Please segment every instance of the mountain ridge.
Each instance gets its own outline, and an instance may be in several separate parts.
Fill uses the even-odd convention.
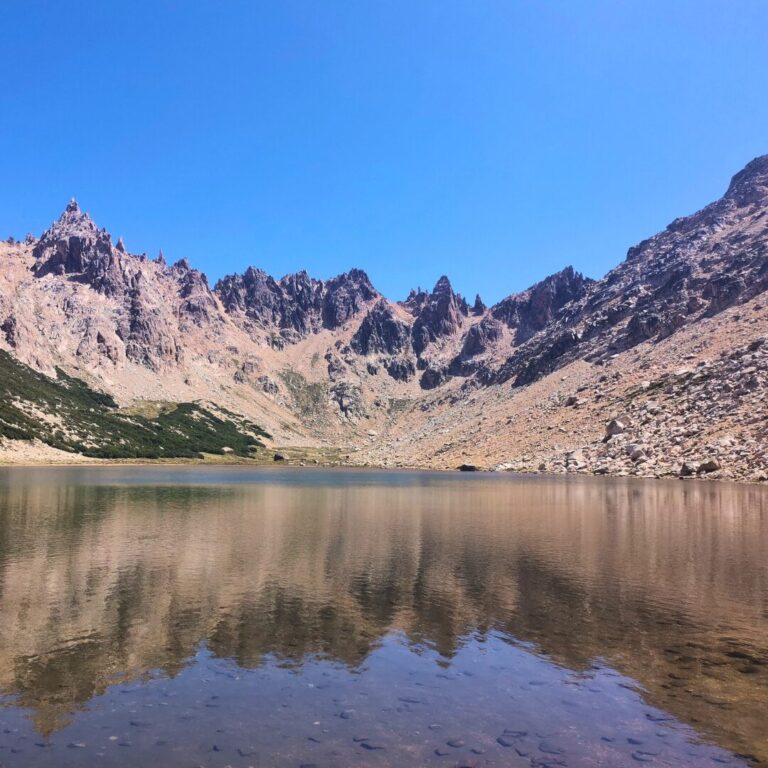
[[[625,259],[598,281],[585,277],[570,266],[487,308],[478,295],[472,305],[441,275],[431,291],[415,290],[399,303],[382,296],[361,268],[321,281],[302,271],[276,279],[254,266],[222,278],[213,285],[184,259],[172,265],[131,252],[95,224],[73,199],[41,237],[4,243],[0,255],[8,268],[0,288],[0,346],[25,364],[52,375],[59,368],[127,404],[144,399],[216,402],[265,426],[279,444],[320,444],[350,448],[350,461],[381,461],[378,444],[386,444],[381,433],[394,435],[389,447],[394,461],[449,467],[463,453],[448,440],[419,457],[401,454],[402,440],[420,443],[419,430],[434,436],[429,413],[450,403],[459,415],[477,391],[490,392],[500,401],[515,400],[509,389],[522,390],[576,364],[602,370],[639,349],[650,350],[722,316],[727,326],[730,311],[758,300],[768,289],[768,155],[754,159],[733,177],[723,197],[691,215],[675,219],[666,229],[630,248]],[[480,465],[505,464],[512,442],[483,457]],[[619,471],[640,471],[637,461]],[[605,402],[595,408],[606,421]],[[759,307],[754,315],[764,333]]]

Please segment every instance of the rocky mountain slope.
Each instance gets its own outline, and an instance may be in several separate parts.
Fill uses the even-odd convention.
[[[0,346],[20,362],[52,377],[59,370],[109,394],[124,409],[151,402],[211,402],[260,424],[280,446],[321,446],[345,449],[347,462],[452,467],[462,464],[530,470],[644,474],[688,474],[760,479],[766,475],[766,354],[768,270],[768,156],[755,159],[734,177],[723,198],[630,249],[625,260],[601,280],[588,279],[570,267],[488,308],[478,295],[472,305],[442,276],[431,291],[415,290],[401,303],[383,297],[359,268],[324,282],[302,272],[275,279],[256,267],[223,278],[211,289],[205,276],[183,260],[169,267],[163,258],[131,253],[71,201],[59,219],[40,236],[0,244]]]

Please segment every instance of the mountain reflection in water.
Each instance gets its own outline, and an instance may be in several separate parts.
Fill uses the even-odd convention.
[[[178,677],[225,662],[237,670],[264,670],[263,697],[327,668],[363,681],[380,666],[381,679],[420,674],[425,663],[452,676],[462,655],[501,647],[508,670],[535,663],[579,680],[617,672],[641,705],[667,713],[718,747],[768,761],[768,493],[763,488],[705,483],[455,476],[419,473],[123,468],[0,471],[0,689],[11,712],[27,711],[37,733],[49,738],[72,726],[118,685]],[[473,709],[501,705],[469,686]],[[279,758],[287,765],[302,763],[294,743]],[[248,706],[245,682],[227,694]],[[371,748],[368,765],[387,765],[386,759]],[[502,764],[476,754],[473,762],[435,764]],[[470,706],[447,695],[445,707]],[[425,713],[424,729],[442,713]],[[553,750],[549,764],[566,764]],[[558,676],[558,691],[571,684]],[[528,754],[520,765],[536,764]]]

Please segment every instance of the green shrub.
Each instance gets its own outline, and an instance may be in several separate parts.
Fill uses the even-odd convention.
[[[180,403],[176,407],[165,409],[153,418],[121,412],[112,396],[94,390],[82,381],[57,369],[57,379],[50,378],[22,364],[5,351],[0,350],[0,435],[13,439],[38,439],[53,447],[95,458],[196,458],[202,453],[222,454],[227,446],[238,456],[248,456],[254,445],[264,447],[259,437],[269,437],[260,427],[229,411],[223,411],[225,418],[218,416],[198,403]],[[24,407],[27,403],[48,416],[45,420]]]

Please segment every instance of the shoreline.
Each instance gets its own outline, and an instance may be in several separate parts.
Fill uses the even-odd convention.
[[[164,459],[89,459],[83,456],[83,459],[48,461],[44,459],[13,462],[0,459],[0,469],[48,469],[81,467],[86,469],[125,467],[179,467],[276,468],[298,470],[306,469],[371,470],[386,472],[423,472],[502,476],[507,475],[529,478],[603,478],[612,480],[679,481],[702,481],[754,486],[768,486],[767,481],[715,476],[711,474],[684,476],[672,474],[658,475],[633,475],[629,474],[581,471],[552,472],[548,471],[480,468],[470,471],[462,470],[457,467],[436,467],[413,465],[389,466],[377,464],[361,464],[334,462],[303,462],[289,459],[278,461],[268,458],[256,460],[242,457],[230,459],[216,457],[195,459],[172,458]],[[282,453],[284,448],[275,450]]]

